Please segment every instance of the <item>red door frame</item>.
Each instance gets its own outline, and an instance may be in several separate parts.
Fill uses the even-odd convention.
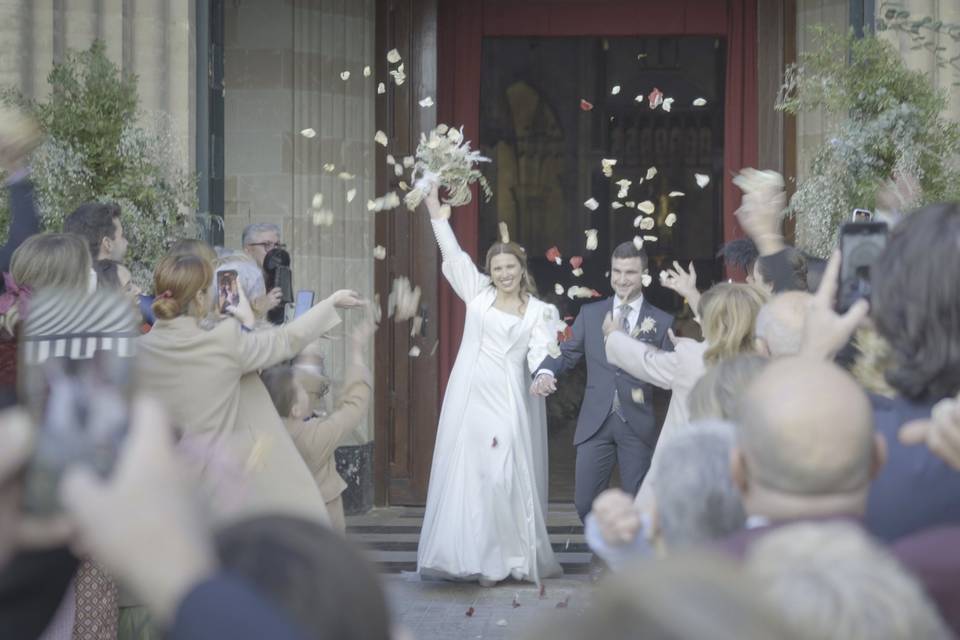
[[[740,200],[739,192],[731,182],[733,173],[743,167],[756,165],[758,156],[757,49],[757,0],[635,0],[439,0],[438,55],[438,104],[440,121],[452,125],[463,125],[466,138],[477,142],[479,133],[481,58],[482,38],[496,36],[666,36],[699,35],[724,37],[727,43],[724,142],[723,226],[725,241],[742,235],[734,214]],[[441,389],[445,387],[461,338],[465,309],[447,284],[441,282],[439,293],[439,366]],[[479,211],[475,189],[473,202],[456,210],[452,223],[462,246],[476,260],[477,254]]]

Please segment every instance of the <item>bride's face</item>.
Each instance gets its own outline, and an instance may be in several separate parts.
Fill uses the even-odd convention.
[[[521,263],[516,257],[510,254],[499,254],[492,257],[490,264],[490,275],[495,286],[499,292],[506,294],[513,294],[518,292],[522,283],[523,269]]]

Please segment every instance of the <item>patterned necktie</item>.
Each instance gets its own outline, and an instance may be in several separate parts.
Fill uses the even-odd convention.
[[[621,304],[618,308],[619,319],[621,328],[628,336],[630,333],[630,323],[629,316],[631,309],[630,305],[626,304]],[[623,412],[617,388],[615,386],[612,410],[623,422],[626,422],[626,418]]]

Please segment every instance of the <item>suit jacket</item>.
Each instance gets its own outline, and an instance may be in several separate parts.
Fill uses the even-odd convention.
[[[311,473],[294,444],[259,377],[258,371],[296,356],[309,343],[341,321],[330,303],[322,302],[287,325],[245,333],[235,319],[225,320],[210,330],[201,329],[194,318],[187,316],[157,321],[151,331],[138,339],[137,372],[141,386],[163,403],[184,435],[182,445],[201,487],[208,495],[217,525],[250,516],[276,512],[327,522],[327,510]]]
[[[602,325],[606,314],[613,311],[615,297],[582,306],[572,328],[572,337],[560,344],[561,354],[559,358],[547,357],[536,370],[548,369],[556,376],[573,367],[585,356],[587,360],[587,382],[574,439],[575,446],[587,440],[597,432],[611,412],[615,388],[618,392],[625,419],[649,447],[655,446],[659,431],[653,414],[651,385],[612,365],[606,357]],[[673,316],[652,305],[644,298],[633,334],[635,338],[672,352],[673,346],[667,334],[673,322]],[[653,329],[645,333],[638,330],[648,316],[656,322]],[[633,389],[640,389],[644,392],[641,401],[634,400]]]
[[[923,445],[907,446],[900,443],[898,435],[901,426],[914,419],[929,418],[933,403],[913,403],[902,398],[891,399],[879,396],[871,396],[876,430],[886,439],[888,458],[871,484],[866,513],[866,525],[872,534],[886,541],[893,541],[903,536],[936,526],[960,524],[960,472],[954,470]]]
[[[345,374],[344,387],[335,410],[326,418],[313,418],[305,421],[299,418],[286,418],[285,423],[288,430],[311,472],[325,502],[329,502],[337,498],[347,486],[336,470],[334,455],[337,446],[344,437],[361,422],[368,409],[372,386],[372,375],[366,366],[352,364]]]

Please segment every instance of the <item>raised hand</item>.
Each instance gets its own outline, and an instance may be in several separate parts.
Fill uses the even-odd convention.
[[[698,302],[701,294],[697,288],[697,274],[692,260],[688,266],[689,271],[684,271],[679,262],[673,261],[673,269],[668,269],[661,273],[661,283],[664,287],[674,291],[686,299],[692,308],[696,308]]]
[[[622,328],[618,321],[614,319],[613,312],[608,312],[605,317],[602,326],[603,335],[605,340],[611,334],[617,331],[622,331]]]
[[[349,309],[359,307],[364,305],[366,301],[360,294],[355,291],[345,289],[337,291],[328,298],[336,308],[345,309]]]
[[[911,421],[902,427],[898,435],[901,442],[908,445],[923,444],[955,470],[960,471],[960,393],[954,398],[947,398],[934,405],[930,419]]]
[[[242,287],[237,288],[239,300],[237,305],[231,305],[226,307],[227,314],[232,316],[242,323],[242,325],[248,328],[253,328],[256,322],[256,315]]]
[[[784,243],[781,231],[781,223],[786,200],[782,177],[774,172],[760,171],[747,168],[734,178],[734,184],[744,191],[741,206],[736,212],[740,226],[755,243],[761,255],[769,255],[784,249]]]
[[[863,299],[856,301],[845,314],[840,315],[833,309],[837,292],[841,257],[839,251],[835,251],[826,267],[818,290],[809,304],[804,325],[804,334],[800,354],[821,359],[832,359],[836,353],[846,345],[858,327],[868,315],[869,304]]]

